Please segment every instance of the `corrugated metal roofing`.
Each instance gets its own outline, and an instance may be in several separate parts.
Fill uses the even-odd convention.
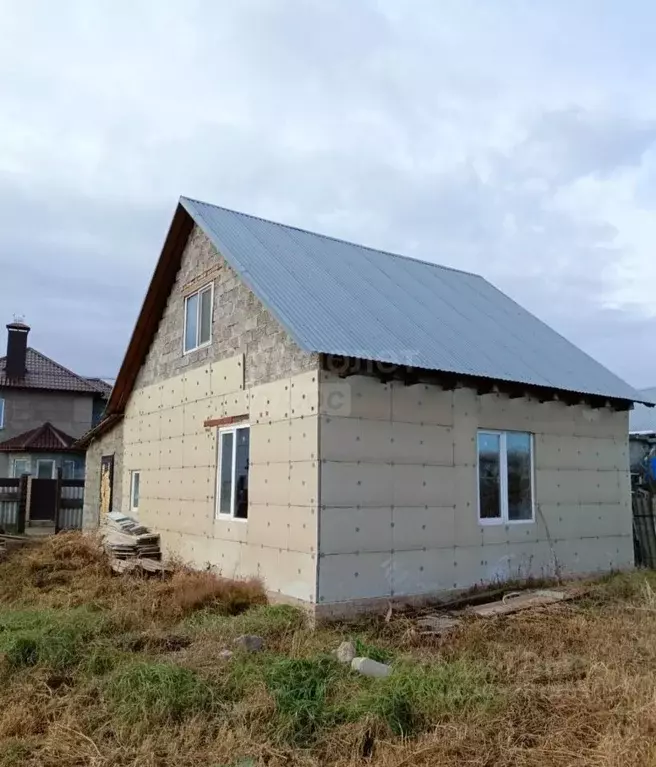
[[[376,360],[396,364],[542,386],[581,393],[641,401],[641,394],[477,275],[327,237],[182,197],[181,204],[250,288],[304,350]]]
[[[645,432],[656,433],[656,408],[649,408],[643,405],[637,404],[630,414],[630,432],[634,433],[641,432]],[[646,400],[656,402],[656,387],[644,389],[639,392]]]

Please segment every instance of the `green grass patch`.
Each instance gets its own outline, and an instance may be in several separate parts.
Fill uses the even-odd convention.
[[[203,631],[214,632],[228,636],[237,636],[243,634],[253,634],[268,638],[281,638],[306,626],[307,618],[304,612],[298,608],[288,605],[263,605],[254,607],[236,616],[228,616],[219,614],[210,610],[203,610],[194,614],[181,623],[184,628],[194,631]]]
[[[181,721],[191,716],[216,712],[220,703],[215,687],[192,670],[170,663],[137,662],[117,669],[104,680],[103,689],[109,708],[116,717],[128,725],[143,724],[147,726]]]
[[[390,663],[394,657],[391,651],[375,646],[366,642],[360,637],[356,637],[353,642],[355,647],[357,657],[366,657],[372,660],[382,663]]]
[[[60,671],[91,661],[91,670],[102,651],[105,655],[104,666],[108,664],[109,653],[98,649],[94,643],[100,635],[109,630],[109,622],[101,613],[79,608],[68,610],[11,610],[0,613],[0,652],[4,653],[7,665],[15,669],[41,665]]]
[[[410,736],[419,733],[434,723],[470,710],[492,708],[499,700],[499,690],[491,683],[489,670],[485,666],[465,661],[455,661],[427,666],[406,663],[395,666],[390,677],[380,680],[367,680],[366,689],[342,704],[343,716],[349,720],[356,720],[368,714],[382,719],[396,735]]]
[[[278,658],[267,667],[265,675],[266,684],[276,703],[278,739],[296,745],[307,745],[319,731],[332,724],[334,720],[334,711],[329,704],[329,694],[332,683],[338,678],[342,670],[334,658],[326,657],[303,659]]]

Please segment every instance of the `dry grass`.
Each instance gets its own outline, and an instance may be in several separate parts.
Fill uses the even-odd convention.
[[[206,573],[189,573],[181,569],[168,580],[112,575],[94,540],[64,534],[30,550],[14,553],[0,568],[0,767],[129,767],[264,765],[271,767],[439,766],[497,767],[647,767],[656,764],[656,575],[645,573],[612,576],[594,584],[585,600],[494,619],[470,619],[449,637],[432,639],[418,635],[409,616],[309,630],[302,615],[292,608],[266,606],[260,584],[228,582]],[[336,663],[328,653],[346,636],[393,662],[394,674],[384,682],[360,678]],[[266,652],[221,660],[218,654],[240,632],[265,636]]]

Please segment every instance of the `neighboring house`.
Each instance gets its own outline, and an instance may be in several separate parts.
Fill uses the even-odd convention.
[[[656,445],[656,409],[638,404],[631,413],[629,425],[630,435],[630,461],[631,471],[637,475],[644,467],[645,459]],[[652,401],[656,401],[656,386],[639,391],[645,398]]]
[[[375,250],[183,198],[176,211],[107,408],[108,417],[79,443],[88,446],[84,524],[93,528],[108,508],[132,514],[161,533],[164,547],[198,567],[214,566],[228,576],[260,575],[273,595],[304,604],[321,616],[374,607],[393,598],[417,599],[502,578],[592,572],[633,566],[633,549],[628,464],[628,415],[633,402],[644,397],[477,275]]]
[[[0,358],[0,477],[18,477],[26,473],[38,478],[55,478],[57,469],[62,468],[63,478],[84,478],[84,451],[74,447],[75,441],[101,419],[112,387],[98,379],[87,379],[77,375],[39,352],[27,346],[29,327],[19,321],[8,324],[7,356]]]

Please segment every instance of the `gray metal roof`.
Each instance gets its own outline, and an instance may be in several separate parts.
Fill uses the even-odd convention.
[[[562,390],[639,401],[643,399],[638,392],[513,301],[480,276],[316,234],[182,197],[180,202],[249,287],[304,350],[376,360],[427,369],[549,387]]]
[[[650,408],[640,404],[637,404],[630,414],[630,424],[629,429],[631,433],[656,433],[656,408]],[[639,391],[643,399],[656,402],[656,387],[640,390]]]

